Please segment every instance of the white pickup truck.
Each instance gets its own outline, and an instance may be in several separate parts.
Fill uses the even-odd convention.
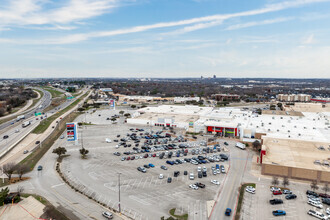
[[[245,144],[238,142],[237,142],[235,146],[243,150],[247,149],[246,148]]]

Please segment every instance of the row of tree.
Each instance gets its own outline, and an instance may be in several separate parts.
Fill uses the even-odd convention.
[[[12,176],[15,172],[18,175],[19,179],[20,180],[21,180],[23,175],[30,171],[30,168],[26,165],[11,163],[7,163],[2,166],[3,172],[8,178],[9,183],[10,182],[12,178]]]
[[[319,189],[318,182],[315,180],[313,180],[310,185],[311,189],[314,191],[318,190]],[[274,176],[271,183],[273,184],[271,185],[277,186],[281,183],[280,182],[278,178],[279,177]],[[283,187],[285,187],[289,185],[290,183],[288,177],[283,177],[282,183]],[[328,183],[325,183],[322,188],[322,189],[326,195],[330,190],[330,188]]]
[[[64,155],[65,155],[67,151],[66,148],[62,147],[60,147],[53,149],[53,150],[52,154],[53,153],[57,154],[59,158]],[[81,156],[84,160],[89,152],[89,150],[88,150],[83,147],[79,150],[79,151],[81,155]]]

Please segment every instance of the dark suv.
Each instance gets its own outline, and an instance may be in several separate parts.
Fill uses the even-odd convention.
[[[283,200],[279,199],[273,199],[269,201],[271,205],[272,204],[273,205],[278,204],[282,204],[283,202]]]
[[[315,192],[308,190],[306,191],[306,195],[311,195],[317,197],[319,197],[319,195]]]
[[[175,177],[179,176],[180,172],[178,171],[174,171],[174,177]]]

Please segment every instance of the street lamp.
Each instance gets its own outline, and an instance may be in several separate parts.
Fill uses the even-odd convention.
[[[119,213],[121,214],[121,210],[120,197],[120,177],[121,173],[118,173],[118,181],[119,185],[118,183],[119,193],[119,201],[118,205],[119,209]]]

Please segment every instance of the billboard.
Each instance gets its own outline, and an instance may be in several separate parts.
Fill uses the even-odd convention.
[[[68,123],[66,124],[67,130],[67,141],[76,141],[78,138],[77,123],[75,123],[71,122],[73,123]]]

